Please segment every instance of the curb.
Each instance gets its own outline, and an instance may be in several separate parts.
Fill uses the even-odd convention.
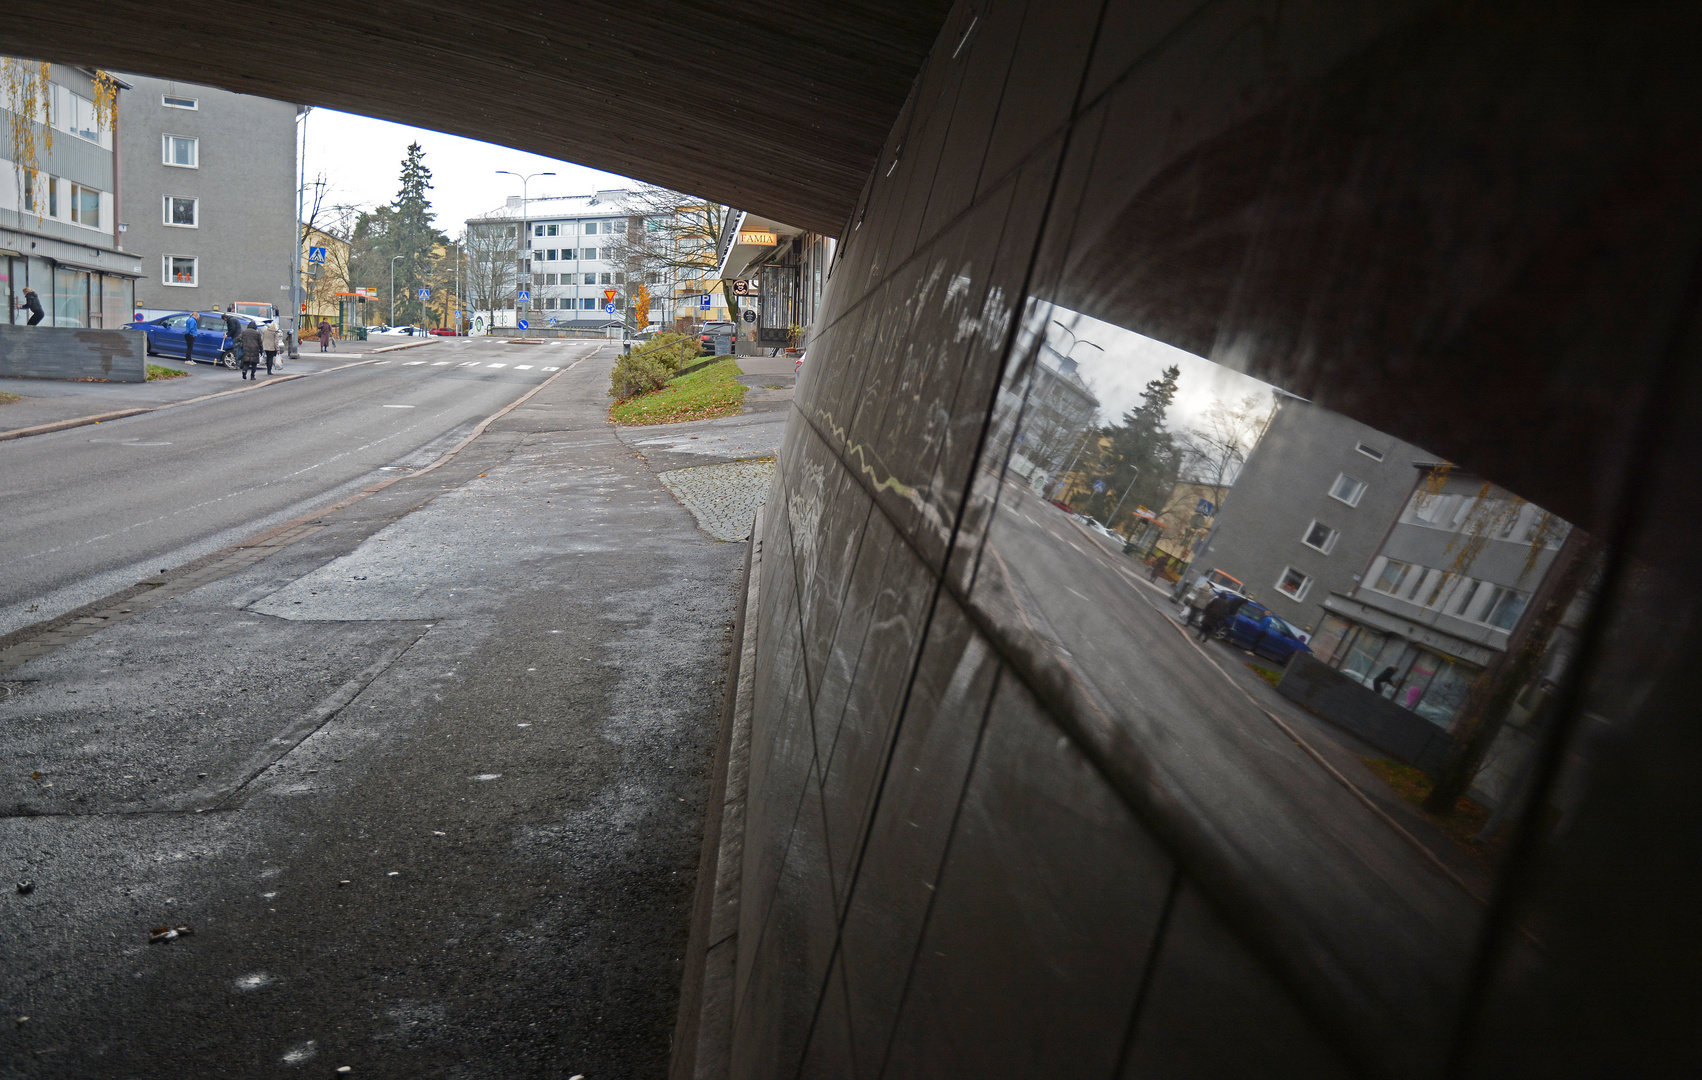
[[[420,347],[428,345],[440,344],[445,339],[439,338],[429,338],[425,340],[403,343],[370,350],[368,356],[387,352]]]
[[[726,697],[704,820],[704,831],[668,1078],[672,1080],[725,1080],[729,1076],[733,1027],[734,981],[737,952],[757,642],[764,507],[757,508],[747,550],[742,604],[736,617],[734,646],[728,664]]]

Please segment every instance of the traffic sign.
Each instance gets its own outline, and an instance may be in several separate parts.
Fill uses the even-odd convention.
[[[518,299],[522,301],[528,301],[530,298],[530,292],[526,290],[521,290],[518,294]]]
[[[616,310],[616,306],[612,303],[605,305],[605,311],[609,314],[614,314]]]
[[[1102,493],[1106,490],[1106,486],[1103,481],[1096,481],[1092,486],[1092,490],[1098,493]]]
[[[518,320],[518,328],[523,329],[529,329],[529,321],[524,319]]]
[[[423,301],[429,298],[429,289],[421,288],[418,294],[418,298]]]
[[[606,302],[613,302],[617,295],[617,291],[612,289],[603,289],[603,295]]]
[[[1205,516],[1212,516],[1215,510],[1213,503],[1209,500],[1202,498],[1197,501],[1196,508],[1196,513]]]
[[[309,263],[322,264],[326,262],[326,253],[327,249],[324,247],[316,247],[310,246],[309,251]]]
[[[712,305],[710,294],[705,293],[700,296],[700,308],[705,310],[710,309]]]
[[[557,325],[557,321],[558,321],[556,317],[549,317],[549,325],[553,326]]]

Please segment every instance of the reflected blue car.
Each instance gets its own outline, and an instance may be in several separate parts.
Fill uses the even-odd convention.
[[[178,359],[185,359],[185,328],[192,314],[199,324],[190,360],[235,367],[234,344],[226,334],[223,314],[183,311],[149,320],[129,323],[125,328],[146,334],[146,354]],[[245,323],[256,323],[254,319],[237,314],[238,319]]]
[[[1300,633],[1295,627],[1256,604],[1248,602],[1232,617],[1224,628],[1224,636],[1227,640],[1283,666],[1295,652],[1310,653],[1310,648],[1300,637]]]

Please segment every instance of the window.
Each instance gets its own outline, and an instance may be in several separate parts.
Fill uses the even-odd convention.
[[[26,211],[35,212],[38,216],[44,214],[57,215],[56,179],[44,173],[38,173],[25,169],[23,173],[23,206]],[[51,209],[41,205],[40,192],[44,188],[48,191]]]
[[[614,250],[609,248],[605,248],[600,250],[598,257],[604,260],[612,260],[615,256]]]
[[[164,224],[169,226],[188,227],[198,227],[198,200],[191,197],[166,195],[164,199]]]
[[[546,249],[545,256],[545,261],[557,261],[557,249]]]
[[[1329,554],[1339,534],[1336,530],[1315,520],[1311,524],[1303,537],[1303,543],[1324,553]]]
[[[46,180],[48,193],[48,216],[56,217],[60,216],[59,199],[59,185],[57,177],[48,176]]]
[[[197,265],[196,257],[168,255],[163,257],[163,283],[167,285],[192,287],[198,284]]]
[[[1341,472],[1328,493],[1334,498],[1351,506],[1358,505],[1366,489],[1366,485],[1363,481]]]
[[[585,233],[588,235],[594,235],[598,233],[598,222],[594,221],[589,221],[585,223]]]
[[[1308,590],[1311,580],[1308,576],[1288,566],[1275,584],[1278,590],[1296,600],[1302,600]]]
[[[607,272],[601,273],[601,279],[600,283],[605,285],[612,284],[611,278],[611,274]]]
[[[625,274],[617,271],[614,276],[614,284],[621,285],[625,284]]]
[[[545,299],[543,305],[544,309],[549,310],[557,309],[557,302],[556,298],[551,297]]]
[[[1360,441],[1356,446],[1356,451],[1375,461],[1381,462],[1385,458],[1385,453],[1370,446]]]
[[[100,204],[100,191],[73,182],[70,186],[70,202],[71,220],[75,223],[88,227],[99,228],[101,223]]]
[[[167,134],[163,136],[163,164],[176,167],[198,168],[198,139],[194,138]]]
[[[557,281],[558,275],[554,274],[547,274],[545,277],[545,284],[548,286],[553,286],[557,285]]]
[[[582,298],[580,302],[581,304],[581,308],[585,310],[596,310],[596,303],[594,298]]]
[[[534,226],[535,231],[534,236],[544,236],[544,227],[542,224]]]
[[[557,236],[559,227],[557,224],[550,224],[546,226],[545,236]]]
[[[615,233],[625,233],[627,230],[627,223],[623,220],[618,220],[613,223]]]
[[[1479,583],[1468,578],[1462,580],[1455,592],[1455,599],[1451,606],[1450,613],[1456,616],[1464,618],[1472,606],[1476,595],[1479,590]]]
[[[162,95],[162,106],[190,110],[198,110],[198,104],[197,99],[191,98]]]
[[[592,273],[587,273],[583,275],[584,280],[583,283],[587,285],[596,285],[596,274]]]
[[[92,101],[55,83],[52,87],[52,124],[78,137],[92,142],[101,143],[104,132],[101,127]]]
[[[1482,621],[1498,629],[1509,631],[1513,628],[1525,608],[1528,596],[1516,590],[1499,586],[1494,586],[1488,602],[1485,606]]]
[[[1409,563],[1391,559],[1386,559],[1380,572],[1370,587],[1377,591],[1398,596],[1402,582],[1412,570],[1421,569]]]

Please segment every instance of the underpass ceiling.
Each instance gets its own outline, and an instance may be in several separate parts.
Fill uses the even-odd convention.
[[[657,0],[459,4],[414,0],[355,5],[307,0],[283,8],[270,3],[185,0],[166,13],[141,0],[64,0],[44,18],[10,22],[0,34],[0,53],[197,82],[239,92],[359,113],[519,148],[695,194],[834,236],[842,229],[945,16],[948,0],[859,0],[807,5],[758,0],[727,8],[690,7]]]

